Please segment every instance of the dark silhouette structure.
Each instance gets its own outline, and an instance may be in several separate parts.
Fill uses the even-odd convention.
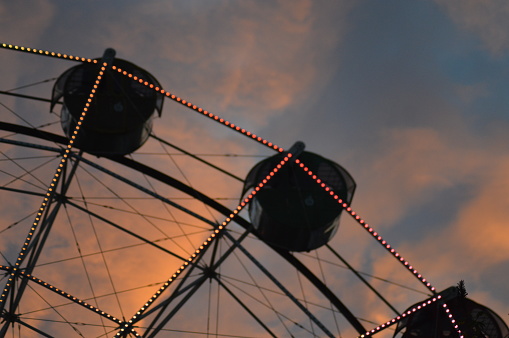
[[[329,193],[307,174],[299,164],[292,162],[284,166],[258,193],[249,205],[249,212],[251,220],[258,234],[263,240],[272,245],[292,251],[309,251],[317,248],[327,243],[335,233],[339,225],[339,219],[342,209],[341,205],[331,197]],[[345,202],[350,204],[355,190],[356,185],[353,179],[345,169],[339,165],[314,153],[304,151],[298,157],[300,161],[338,195]],[[285,154],[278,154],[258,163],[248,174],[244,184],[243,194],[251,190],[257,183],[261,182],[282,159]]]
[[[131,78],[111,69],[106,71],[95,96],[88,109],[86,121],[78,134],[75,145],[84,150],[99,155],[124,155],[132,152],[139,148],[147,140],[152,128],[152,117],[155,111],[161,114],[163,102],[163,96],[139,81],[132,80],[136,77],[156,86],[160,86],[159,82],[148,72],[129,62],[121,59],[114,59],[113,65],[134,76]],[[51,109],[63,96],[63,104],[61,114],[61,121],[65,134],[70,138],[76,126],[76,122],[80,117],[97,75],[100,65],[91,63],[83,63],[68,70],[59,77],[54,86],[52,96]]]
[[[450,287],[440,293],[442,300],[446,303],[465,337],[480,338],[488,337],[493,338],[504,338],[509,336],[509,329],[503,320],[494,312],[490,309],[478,303],[467,298],[455,287]],[[434,304],[423,308],[408,316],[399,322],[394,337],[409,338],[425,338],[434,337],[438,338],[447,337],[458,337],[458,335],[439,301]],[[409,309],[415,308],[419,303],[410,307]]]

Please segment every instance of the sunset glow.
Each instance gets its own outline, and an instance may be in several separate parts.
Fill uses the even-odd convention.
[[[317,3],[311,1],[182,3],[163,2],[108,4],[62,4],[31,0],[28,5],[0,4],[2,38],[0,56],[3,62],[0,95],[0,287],[0,336],[123,337],[145,336],[224,337],[391,337],[413,314],[437,308],[460,337],[469,335],[442,291],[464,280],[469,298],[487,306],[508,323],[509,294],[505,282],[509,261],[507,221],[509,214],[508,104],[506,97],[509,42],[506,16],[509,6],[501,0],[488,1],[374,2],[369,1]],[[328,244],[313,250],[290,252],[256,233],[250,208],[261,208],[256,200],[290,165],[311,183],[343,213]],[[162,106],[133,137],[146,142],[127,155],[81,152],[79,143],[103,87],[113,73],[117,79],[107,99],[118,125],[125,125],[123,109],[154,96]],[[96,69],[76,119],[76,128],[64,132],[65,116],[62,105],[70,106],[55,85],[57,78],[80,63]],[[355,180],[353,201],[346,200],[311,164],[287,151],[301,139],[308,150],[343,166]],[[277,153],[283,160],[262,175],[259,182],[244,190],[244,179],[255,165]],[[105,49],[115,48],[117,58],[132,62],[149,74],[101,61]],[[120,101],[127,87],[139,89],[140,97]],[[318,200],[297,189],[303,207]],[[301,218],[310,224],[320,218],[303,214]],[[284,206],[286,196],[275,196]]]

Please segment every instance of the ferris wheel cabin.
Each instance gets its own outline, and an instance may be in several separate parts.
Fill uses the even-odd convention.
[[[509,328],[501,318],[493,311],[487,307],[465,297],[460,295],[456,287],[450,287],[440,293],[444,302],[446,302],[456,321],[462,330],[465,337],[478,337],[505,338],[509,336]],[[439,301],[437,303],[423,308],[407,316],[403,320],[399,322],[393,337],[398,338],[426,338],[430,337],[445,338],[458,336],[443,308]],[[422,302],[415,304],[405,311],[406,312],[419,306]]]
[[[139,148],[147,140],[152,128],[152,118],[156,110],[160,117],[163,101],[163,96],[152,89],[132,79],[136,76],[138,78],[160,87],[159,83],[150,73],[127,61],[120,59],[113,59],[113,65],[132,75],[132,78],[111,69],[106,70],[88,110],[86,118],[74,145],[88,152],[99,155],[124,155],[132,152]],[[63,98],[63,103],[61,111],[61,123],[67,138],[71,136],[82,113],[100,68],[99,63],[84,63],[69,69],[60,76],[53,87],[51,109]]]
[[[326,244],[333,236],[337,230],[342,209],[337,200],[335,200],[295,162],[290,162],[283,166],[254,197],[249,206],[249,215],[259,237],[269,244],[292,251],[310,251]],[[298,157],[302,162],[337,194],[344,201],[350,205],[356,185],[353,179],[347,171],[339,165],[327,159],[313,153],[304,151]],[[270,173],[283,158],[285,154],[278,154],[260,162],[251,169],[245,181],[243,195],[250,191]]]

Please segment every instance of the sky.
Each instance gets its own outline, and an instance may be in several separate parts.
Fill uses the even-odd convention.
[[[358,185],[351,207],[441,291],[464,279],[470,298],[491,308],[509,323],[509,292],[505,282],[509,265],[509,175],[509,95],[509,4],[503,0],[368,1],[313,1],[309,0],[255,1],[75,1],[32,0],[21,2],[0,3],[1,43],[5,43],[92,58],[100,57],[108,46],[115,49],[117,57],[130,61],[151,72],[165,89],[288,150],[298,140],[305,142],[306,148],[336,162],[348,170]],[[166,99],[161,118],[154,119],[154,133],[243,177],[259,159],[274,153],[256,143]],[[358,270],[427,291],[345,213],[339,230],[331,244],[346,257]],[[242,186],[207,172],[191,160],[175,156],[172,160],[180,165],[166,166],[150,153],[162,150],[159,144],[146,144],[132,157],[149,159],[149,163],[170,174],[193,182],[193,186],[235,208]],[[0,89],[5,91],[59,76],[75,63],[1,49],[2,77]],[[373,296],[353,288],[356,284],[349,276],[327,270],[329,284],[353,291],[340,295],[369,329],[395,316],[372,305]],[[25,124],[12,110],[38,125],[55,118],[48,105],[1,95],[0,115],[3,121]],[[425,297],[373,279],[400,311]],[[13,240],[25,233],[26,229],[3,231],[0,249],[8,258],[20,247]],[[287,271],[286,263],[270,258],[271,250],[254,243],[250,249],[271,267]],[[54,80],[15,91],[48,99]],[[63,281],[63,268],[40,268],[41,273]],[[18,202],[27,210],[38,210],[40,200],[26,197]],[[141,304],[150,291],[126,297],[125,303]],[[55,230],[54,248],[73,238]],[[137,264],[162,264],[163,258],[150,259],[150,249]],[[145,283],[134,277],[118,288],[135,288]],[[11,218],[8,197],[2,194],[2,213]],[[333,334],[352,338],[356,332],[346,326]],[[121,239],[103,234],[104,245],[114,245]],[[154,283],[172,274],[164,272],[154,278]],[[191,239],[186,252],[203,238]],[[57,250],[47,254],[55,260],[61,253]],[[254,331],[244,328],[242,334],[257,336]],[[57,124],[48,129],[62,135]],[[101,195],[103,187],[89,187]]]

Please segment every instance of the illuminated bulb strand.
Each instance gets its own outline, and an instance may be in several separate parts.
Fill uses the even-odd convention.
[[[89,304],[84,301],[73,296],[58,288],[57,288],[50,284],[43,281],[32,275],[28,274],[27,275],[24,271],[20,271],[20,275],[25,278],[27,278],[51,291],[56,293],[65,297],[71,301],[84,307],[89,310],[91,310],[96,313],[118,324],[122,324],[123,321],[99,309],[94,306]],[[9,271],[16,268],[14,268],[0,265],[0,270],[4,270]]]
[[[345,210],[362,226],[388,251],[416,277],[434,294],[436,294],[436,288],[429,283],[420,273],[393,248],[367,223],[345,202],[329,187],[308,168],[303,162],[296,158],[295,163],[299,165],[302,169],[339,203],[344,210]],[[449,311],[448,313],[448,317],[458,333],[461,337],[461,331]],[[443,306],[446,308],[447,306],[444,302]]]
[[[113,69],[124,75],[149,87],[171,99],[220,123],[231,128],[236,131],[268,147],[279,152],[283,152],[284,149],[236,125],[185,100],[136,76],[123,70],[117,66],[112,66]],[[85,62],[92,63],[97,63],[99,60],[59,53],[33,48],[3,43],[0,46],[3,48],[34,54]]]
[[[270,148],[279,152],[283,152],[284,149],[236,125],[185,100],[157,86],[127,72],[116,66],[112,66],[113,69],[124,75],[149,87],[171,99],[212,119],[246,136],[251,138],[260,143]],[[91,63],[97,63],[99,60],[81,57],[65,54],[52,52],[34,48],[20,46],[3,43],[0,46],[3,48],[29,53],[47,56]]]
[[[441,299],[442,297],[441,295],[437,295],[437,297],[430,299],[411,309],[407,311],[387,322],[378,326],[375,328],[358,337],[359,338],[367,337],[384,329],[385,329],[402,320],[407,316],[412,314],[424,308],[424,307]],[[463,334],[452,315],[449,309],[446,304],[442,302],[442,306],[445,310],[447,316],[456,331],[459,335],[459,338],[464,338]]]
[[[113,69],[126,76],[148,87],[149,87],[162,94],[174,101],[179,103],[220,123],[270,148],[279,152],[283,152],[284,149],[256,135],[228,121],[173,94],[132,74],[127,72],[116,66],[112,66]],[[52,57],[92,63],[97,63],[97,60],[65,54],[52,52],[45,50],[2,43],[0,46],[3,48],[10,49],[22,52]]]
[[[289,152],[284,158],[250,193],[237,207],[213,232],[200,246],[180,267],[139,310],[120,330],[116,335],[117,337],[131,330],[131,327],[134,323],[147,309],[170,285],[180,275],[209,244],[211,244],[215,237],[217,237],[225,228],[244,208],[267,183],[290,159],[293,155]]]
[[[410,309],[398,316],[385,323],[380,325],[373,329],[359,336],[359,338],[362,338],[370,336],[392,325],[397,323],[402,320],[409,315],[413,314],[417,311],[422,309],[431,304],[436,302],[441,299],[442,296],[439,295],[431,299],[429,299],[411,309]]]
[[[51,183],[48,189],[27,237],[19,254],[14,267],[2,292],[0,299],[0,305],[4,302],[12,285],[17,271],[25,257],[25,253],[39,224],[42,216],[46,209],[47,205],[55,192],[54,190],[59,182],[62,169],[68,158],[77,135],[80,129],[95,94],[99,85],[105,70],[108,65],[107,63],[103,63],[84,108],[65,150],[59,165],[55,173]]]
[[[96,60],[65,54],[52,52],[44,50],[33,48],[14,45],[10,44],[2,43],[0,47],[7,49],[15,50],[17,51],[40,55],[51,57],[67,59],[77,61],[92,63],[98,63],[98,60]]]
[[[279,152],[283,152],[284,149],[238,126],[183,99],[125,71],[118,67],[112,65],[112,68],[120,73],[129,77],[136,81],[149,87],[175,101],[208,117],[224,125],[229,127],[242,134],[253,139],[262,144]],[[435,294],[435,288],[424,278],[402,257],[366,223],[345,203],[327,187],[310,171],[307,173],[311,176],[329,192],[338,202],[348,212],[366,229],[392,254],[404,265],[430,290]],[[97,63],[98,60],[58,53],[46,51],[39,49],[3,43],[0,46],[3,48],[52,57],[60,58],[84,62]],[[455,327],[461,333],[451,314],[449,313],[452,322]],[[4,293],[0,298],[0,304],[6,298]],[[13,279],[9,277],[9,281],[6,287],[9,287]],[[83,120],[80,118],[79,126]],[[69,146],[65,153],[68,154]],[[72,136],[74,142],[75,136]],[[81,117],[86,111],[85,109]],[[3,291],[7,292],[7,288]],[[443,307],[447,307],[445,303]]]
[[[448,317],[454,328],[460,336],[460,338],[464,338],[464,336],[462,334],[462,332],[459,327],[449,309],[446,303],[443,303],[442,306],[444,309]]]
[[[126,76],[156,91],[170,99],[187,107],[203,115],[236,131],[270,148],[279,152],[284,152],[284,149],[266,140],[261,137],[242,128],[214,114],[195,105],[190,102],[175,95],[153,84],[126,71],[125,71],[118,67],[112,65],[112,69],[117,70],[121,74]]]

